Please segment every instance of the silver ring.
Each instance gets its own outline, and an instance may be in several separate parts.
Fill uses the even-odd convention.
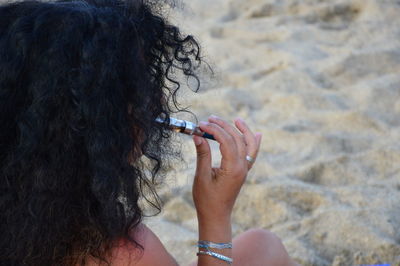
[[[250,157],[252,156],[246,155],[246,160],[251,163],[255,162],[254,161],[254,158]]]

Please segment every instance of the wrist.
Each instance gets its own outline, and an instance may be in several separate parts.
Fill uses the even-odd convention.
[[[196,209],[199,225],[206,224],[217,224],[215,225],[222,224],[226,224],[231,222],[231,211],[227,211],[221,212],[222,211],[217,211],[209,212],[211,211],[204,212],[197,209]]]
[[[226,217],[226,218],[219,220],[200,220],[199,218],[199,239],[202,240],[210,241],[214,242],[223,243],[231,242],[232,240],[232,233],[230,217]]]

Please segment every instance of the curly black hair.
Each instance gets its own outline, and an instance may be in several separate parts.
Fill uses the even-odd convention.
[[[0,240],[0,265],[84,265],[88,255],[108,263],[108,255],[117,239],[126,239],[137,247],[142,248],[130,233],[140,224],[144,214],[140,202],[145,197],[156,207],[161,208],[155,186],[171,158],[180,155],[170,142],[171,133],[153,120],[160,116],[168,120],[172,113],[186,111],[177,102],[177,92],[180,87],[179,75],[198,80],[196,72],[202,61],[198,42],[192,36],[183,34],[163,16],[159,1],[131,0],[65,0],[47,1],[29,0],[0,4]]]

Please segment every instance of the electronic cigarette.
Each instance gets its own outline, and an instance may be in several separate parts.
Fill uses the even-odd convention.
[[[200,129],[200,127],[195,124],[191,122],[170,117],[169,122],[169,124],[164,120],[160,118],[156,118],[156,122],[167,125],[169,129],[174,130],[172,131],[183,133],[189,135],[195,135],[212,140],[216,140],[215,139],[212,135],[205,132]]]

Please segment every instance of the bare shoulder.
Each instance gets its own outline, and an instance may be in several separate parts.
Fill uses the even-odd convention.
[[[132,237],[139,243],[143,246],[143,249],[136,247],[128,241],[120,241],[116,247],[112,251],[111,265],[114,266],[179,266],[175,260],[167,251],[159,239],[148,227],[141,223],[132,234]],[[99,265],[95,264],[89,263],[89,265]]]
[[[160,240],[148,227],[141,223],[133,234],[134,239],[140,243],[143,247],[143,250],[138,250],[138,248],[134,247],[130,244],[120,245],[113,255],[112,266],[129,266],[133,265],[138,266],[179,266],[175,260],[168,252]]]

